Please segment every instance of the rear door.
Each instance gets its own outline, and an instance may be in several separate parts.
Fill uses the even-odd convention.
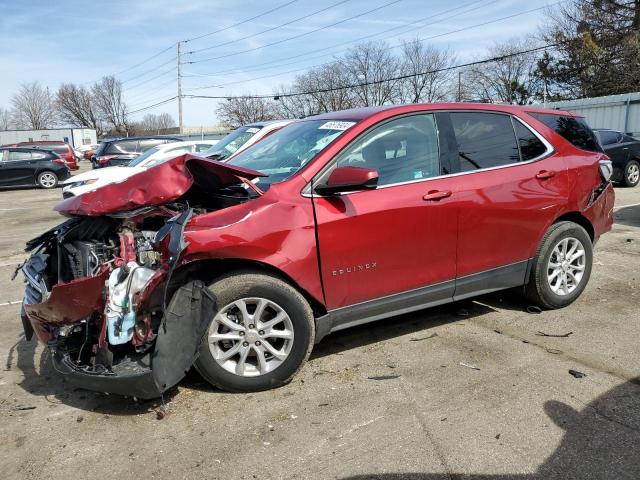
[[[378,187],[373,190],[360,191],[329,197],[314,195],[314,200],[323,283],[327,306],[331,310],[373,300],[403,304],[402,308],[450,299],[453,293],[457,228],[456,195],[450,178],[440,177],[444,170],[439,152],[438,130],[433,114],[422,113],[391,119],[369,130],[356,139],[331,162],[318,181],[322,181],[335,166],[357,166],[375,169],[379,175]],[[400,305],[387,304],[382,310],[396,309]],[[362,316],[375,316],[375,312],[366,312]],[[442,197],[436,198],[435,192],[443,192]]]
[[[516,118],[504,113],[472,111],[449,113],[450,125],[457,149],[453,169],[456,173],[457,197],[460,206],[457,257],[456,299],[482,291],[489,291],[523,284],[528,261],[534,254],[543,232],[567,201],[567,170],[562,159],[553,155],[551,145],[540,135]]]

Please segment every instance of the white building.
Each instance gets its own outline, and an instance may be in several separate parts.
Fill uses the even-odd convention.
[[[63,141],[68,143],[73,147],[77,148],[83,145],[97,144],[97,137],[95,129],[85,128],[52,128],[54,129],[32,130],[16,130],[0,131],[0,145],[14,144],[22,142],[43,141]]]

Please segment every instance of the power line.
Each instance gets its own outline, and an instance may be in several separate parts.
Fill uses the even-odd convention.
[[[449,9],[421,18],[417,20],[364,36],[349,41],[340,43],[288,57],[272,61],[256,64],[251,69],[242,69],[242,73],[265,70],[269,70],[271,68],[254,68],[279,64],[278,67],[301,63],[300,61],[280,64],[281,62],[307,56],[314,53],[326,51],[349,44],[355,43],[396,30],[405,28],[435,17],[438,17],[448,13],[468,7],[475,4],[482,3],[479,6],[451,15],[439,20],[430,22],[407,30],[402,34],[418,29],[471,12],[497,2],[498,0],[480,0],[475,0],[467,4]],[[223,70],[214,72],[216,73],[200,74],[196,73],[190,74],[183,74],[184,77],[197,77],[220,76],[230,73],[238,72],[237,68]],[[320,58],[342,52],[343,51],[316,56],[311,58]]]
[[[150,73],[157,71],[157,69],[175,61],[175,56],[172,57],[172,58],[161,64],[157,65],[152,69],[146,71],[128,79],[120,81],[124,84],[125,84],[132,81],[144,76]]]
[[[407,43],[411,44],[420,43],[432,39],[456,33],[502,21],[543,9],[548,7],[549,5],[528,10],[493,20],[465,27],[459,29],[430,36],[416,39]],[[220,84],[197,87],[192,88],[191,91],[202,90],[212,88],[220,88],[224,86],[248,82],[260,79],[268,78],[298,71],[306,70],[312,68],[319,67],[327,63],[323,63],[294,70],[275,74],[224,84]],[[385,50],[390,50],[401,47],[401,45],[392,46],[386,47]],[[557,2],[554,4],[561,3],[562,2]]]
[[[485,59],[422,72],[409,74],[378,80],[335,87],[300,92],[288,93],[263,94],[251,95],[225,96],[184,95],[185,97],[194,98],[225,99],[253,99],[282,98],[325,93],[341,90],[355,88],[401,80],[408,78],[440,72],[453,70],[501,60],[519,55],[548,49],[560,45],[560,43],[555,43],[508,54]]]
[[[135,110],[128,112],[128,114],[133,114],[137,113],[154,108],[161,105],[168,103],[178,98],[177,96],[174,96],[163,101],[150,105],[146,107]]]
[[[234,52],[216,57],[214,57],[186,62],[184,64],[191,64],[205,62],[225,58],[258,50],[283,43],[291,40],[300,38],[337,25],[382,9],[404,0],[392,0],[392,1],[375,8],[330,24],[310,31],[273,42],[257,47],[245,50]]]
[[[288,6],[298,1],[299,0],[292,0],[279,6],[266,11],[254,16],[231,25],[223,28],[194,37],[189,39],[183,40],[183,43],[187,43],[212,35],[216,34],[244,24],[261,17],[264,16]]]
[[[138,88],[143,85],[148,83],[169,73],[173,73],[175,71],[175,67],[171,67],[170,69],[163,72],[155,76],[141,82],[133,86],[128,87],[125,89],[122,90],[124,91],[129,91]],[[175,58],[172,60],[175,61]]]
[[[286,22],[250,35],[218,44],[186,52],[184,54],[192,54],[213,49],[235,43],[267,33],[289,25],[304,19],[306,19],[331,9],[335,7],[353,0],[341,0],[333,4],[305,15],[296,18]]]

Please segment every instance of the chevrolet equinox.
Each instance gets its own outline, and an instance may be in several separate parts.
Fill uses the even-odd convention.
[[[593,243],[611,227],[614,195],[610,181],[611,163],[584,119],[568,112],[516,106],[476,104],[425,104],[355,109],[310,117],[288,125],[225,163],[185,154],[123,180],[63,201],[54,208],[68,219],[26,244],[31,255],[21,268],[26,282],[22,319],[27,339],[34,334],[49,347],[56,369],[80,387],[144,398],[157,397],[181,380],[193,365],[209,383],[229,391],[253,391],[276,387],[289,381],[303,365],[314,345],[329,333],[367,322],[504,289],[521,287],[529,300],[548,310],[568,306],[583,292],[591,275]]]

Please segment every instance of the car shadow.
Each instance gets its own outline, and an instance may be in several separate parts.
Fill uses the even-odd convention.
[[[614,213],[614,223],[622,225],[636,227],[640,227],[640,205],[633,205],[621,208]]]
[[[640,457],[637,453],[640,442],[640,376],[605,392],[579,411],[565,403],[554,400],[546,401],[543,405],[544,412],[554,423],[564,431],[564,435],[558,446],[548,458],[531,474],[514,473],[510,474],[429,473],[425,472],[405,473],[367,474],[345,477],[341,480],[450,480],[454,479],[477,480],[485,480],[588,479],[631,479],[640,478]],[[515,463],[510,458],[508,464]]]

